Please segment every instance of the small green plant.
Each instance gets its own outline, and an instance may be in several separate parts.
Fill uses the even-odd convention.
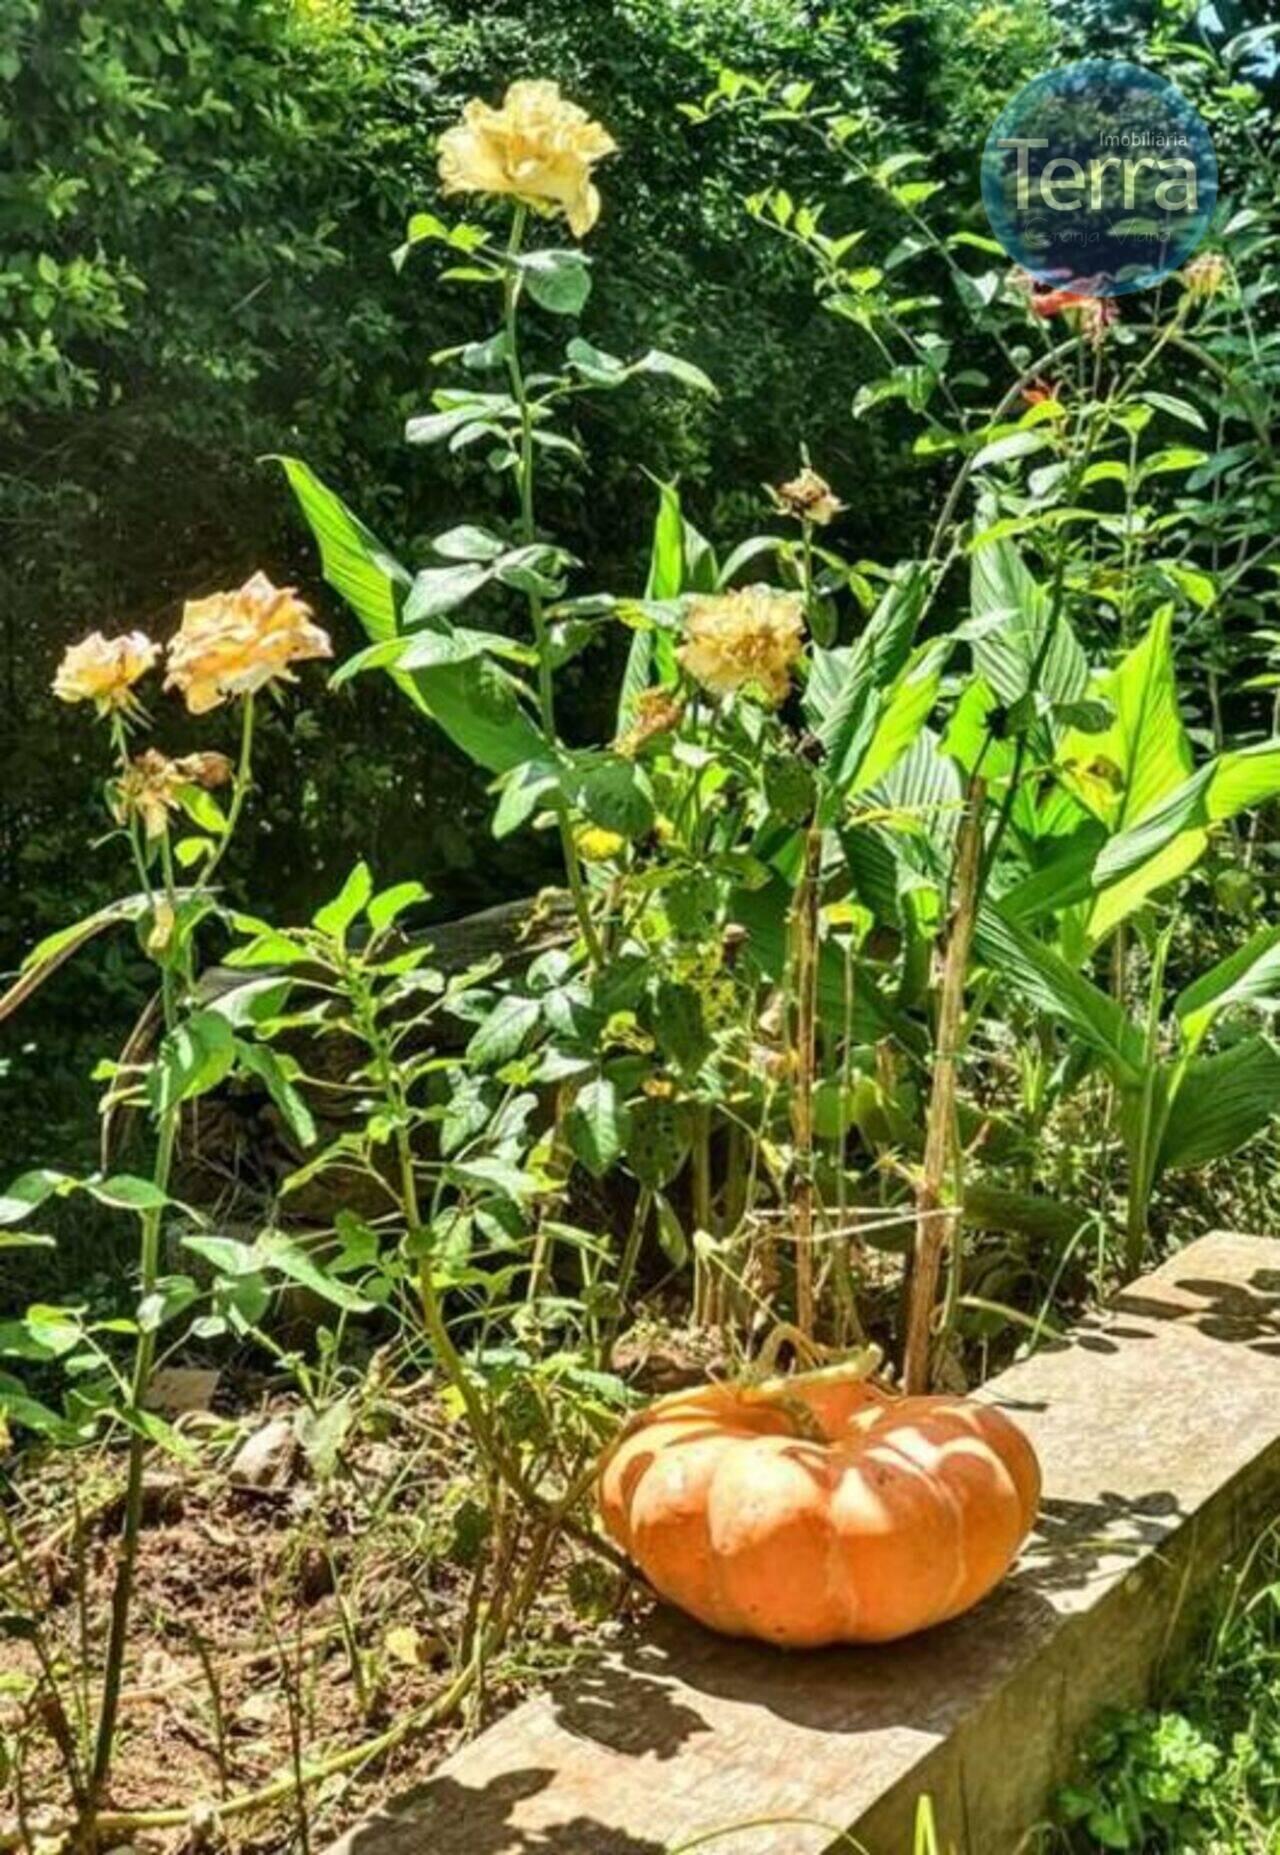
[[[1058,1815],[1073,1849],[1143,1851],[1148,1855],[1274,1855],[1280,1844],[1276,1805],[1280,1790],[1280,1709],[1275,1682],[1276,1655],[1280,1646],[1280,1550],[1274,1528],[1261,1536],[1240,1566],[1226,1575],[1226,1595],[1218,1618],[1159,1705],[1134,1711],[1111,1710],[1098,1722],[1081,1749],[1082,1771],[1058,1796]]]

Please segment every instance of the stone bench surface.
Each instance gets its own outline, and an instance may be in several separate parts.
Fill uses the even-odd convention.
[[[665,1608],[640,1632],[581,1663],[548,1692],[525,1702],[447,1760],[430,1780],[346,1834],[330,1855],[669,1855],[696,1841],[712,1855],[910,1855],[917,1799],[932,1797],[944,1847],[970,1855],[1013,1855],[1069,1768],[1077,1738],[1101,1706],[1139,1701],[1229,1558],[1274,1510],[1280,1487],[1280,1241],[1223,1233],[1194,1242],[1076,1329],[990,1382],[981,1395],[1007,1409],[1034,1441],[1045,1473],[1041,1522],[1012,1574],[975,1612],[909,1641],[881,1647],[790,1653],[719,1638]]]

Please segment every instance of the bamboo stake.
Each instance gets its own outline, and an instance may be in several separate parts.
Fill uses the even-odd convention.
[[[957,845],[951,917],[943,970],[923,1167],[916,1193],[916,1228],[908,1289],[904,1381],[908,1394],[928,1391],[931,1378],[931,1341],[941,1259],[948,1241],[953,1239],[959,1205],[943,1208],[944,1189],[953,1154],[957,1073],[957,1042],[963,1015],[965,984],[976,920],[983,858],[983,820],[987,783],[976,774],[971,781]]]

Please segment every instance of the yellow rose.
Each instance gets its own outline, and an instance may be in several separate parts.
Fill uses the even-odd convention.
[[[273,680],[295,681],[288,666],[299,661],[332,656],[330,637],[312,621],[311,609],[289,588],[278,588],[260,571],[237,591],[220,593],[185,604],[181,626],[168,648],[166,688],[178,687],[193,714],[205,713],[230,697],[250,694]]]
[[[178,807],[183,786],[194,784],[210,789],[227,783],[232,775],[232,764],[226,756],[215,752],[199,752],[173,760],[154,749],[149,749],[129,762],[114,789],[111,809],[118,823],[126,823],[134,817],[140,820],[147,838],[157,838],[166,830],[170,813]]]
[[[111,639],[97,631],[65,652],[52,684],[54,695],[69,703],[93,701],[100,715],[137,710],[137,704],[132,692],[133,686],[151,669],[159,654],[159,647],[141,632],[133,632]]]
[[[685,642],[676,653],[684,670],[714,696],[729,695],[754,684],[773,706],[782,702],[788,692],[791,668],[801,652],[803,640],[803,602],[799,594],[779,592],[761,584],[718,595],[695,597],[690,603],[685,626]]]
[[[589,174],[593,163],[614,152],[617,144],[601,125],[591,120],[583,109],[563,98],[556,82],[523,79],[510,85],[500,109],[476,99],[465,105],[463,121],[440,137],[439,172],[443,193],[476,192],[510,196],[542,213],[563,212],[574,235],[581,238],[597,222],[601,201]]]

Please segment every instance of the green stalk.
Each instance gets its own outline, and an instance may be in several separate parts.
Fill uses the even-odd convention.
[[[201,877],[202,884],[208,884],[221,861],[237,826],[251,783],[251,764],[254,738],[255,698],[250,692],[244,699],[242,711],[241,740],[239,757],[225,831]]]
[[[114,1584],[100,1708],[86,1810],[89,1825],[93,1825],[111,1767],[134,1584],[142,1513],[145,1438],[138,1424],[154,1361],[156,1331],[151,1327],[138,1332],[130,1388],[131,1431],[121,1540]],[[162,1209],[158,1207],[143,1214],[141,1225],[140,1299],[153,1293],[158,1273]],[[167,1191],[176,1139],[179,1110],[174,1106],[161,1119],[152,1179],[160,1191]]]
[[[512,392],[520,413],[520,445],[517,472],[520,497],[519,534],[524,545],[532,545],[536,539],[534,503],[533,413],[519,356],[517,322],[521,278],[513,263],[523,238],[527,209],[521,204],[515,210],[507,252],[508,260],[503,283],[507,366]],[[598,968],[603,962],[603,950],[590,910],[589,898],[563,794],[557,794],[555,808],[566,874],[577,918],[591,963]],[[560,745],[556,727],[550,639],[541,592],[534,588],[526,593],[537,657],[537,694],[542,729],[552,753],[558,756]]]
[[[1158,939],[1152,963],[1146,1030],[1143,1079],[1137,1105],[1136,1119],[1131,1125],[1128,1138],[1129,1162],[1124,1260],[1126,1280],[1132,1280],[1142,1272],[1149,1227],[1150,1203],[1154,1188],[1158,1152],[1167,1118],[1167,1103],[1160,1099],[1159,1027],[1165,968],[1173,933],[1172,923]]]

